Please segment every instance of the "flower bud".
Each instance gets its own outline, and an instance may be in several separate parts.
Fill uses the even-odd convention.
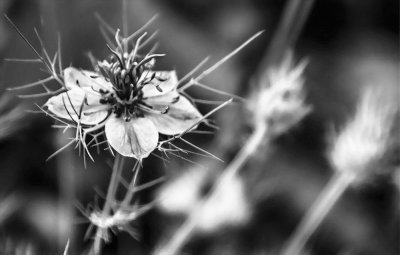
[[[358,105],[354,117],[347,123],[338,136],[335,137],[329,156],[332,163],[336,170],[349,173],[358,178],[364,178],[374,171],[378,170],[377,167],[380,161],[383,157],[391,140],[395,115],[397,110],[395,102],[391,100],[383,92],[385,91],[375,88],[366,88]]]
[[[253,122],[255,126],[262,124],[266,124],[270,133],[275,136],[279,135],[285,132],[300,121],[312,109],[304,103],[305,97],[303,89],[304,80],[303,77],[303,72],[306,66],[306,62],[300,62],[297,66],[293,66],[292,56],[289,54],[278,68],[271,69],[267,75],[267,84],[262,84],[259,89],[250,99],[249,107],[251,112],[253,113]]]

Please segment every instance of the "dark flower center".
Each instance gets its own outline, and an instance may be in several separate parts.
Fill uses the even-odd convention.
[[[107,104],[112,106],[111,110],[118,118],[122,117],[125,121],[129,121],[134,118],[144,117],[144,111],[162,113],[166,113],[169,107],[165,107],[165,110],[161,111],[157,111],[143,101],[143,87],[152,83],[160,91],[162,91],[158,84],[166,80],[156,76],[156,73],[151,71],[155,61],[155,57],[160,55],[152,55],[144,57],[139,62],[139,58],[131,53],[120,54],[110,49],[113,54],[110,59],[110,61],[104,61],[98,64],[100,73],[112,84],[112,91],[101,89],[98,92],[103,96],[100,100],[100,104]]]

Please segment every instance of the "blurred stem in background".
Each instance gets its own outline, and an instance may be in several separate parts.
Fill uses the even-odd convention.
[[[225,184],[239,172],[239,171],[251,157],[263,142],[267,131],[267,125],[260,123],[255,129],[248,141],[239,152],[231,163],[226,168],[213,186],[212,190],[209,192],[207,197],[203,199],[188,217],[184,223],[175,233],[166,245],[162,246],[159,250],[156,250],[156,254],[161,255],[172,255],[177,254],[187,242],[192,235],[197,226],[200,217],[207,202],[212,200],[212,197],[218,194],[219,189],[223,188]]]
[[[346,173],[337,173],[329,182],[326,186],[324,190],[320,195],[304,217],[302,221],[288,242],[281,255],[296,255],[301,253],[307,241],[310,237],[315,231],[329,212],[345,191],[354,180],[354,175]]]
[[[1,227],[5,221],[23,205],[22,200],[20,196],[14,193],[12,193],[3,198],[0,199],[0,225]]]
[[[73,206],[75,201],[76,185],[76,179],[75,172],[80,168],[76,162],[74,155],[74,149],[70,147],[63,151],[62,157],[57,157],[57,171],[58,183],[60,192],[59,199],[59,212],[62,212],[59,217],[58,221],[59,221],[58,227],[66,226],[65,233],[59,233],[58,247],[64,247],[67,240],[65,239],[72,239],[74,242],[74,229],[73,224],[74,210]],[[74,136],[74,132],[71,130],[67,130],[66,132],[59,131],[55,135],[57,145],[56,147],[64,146],[67,139],[66,137]]]
[[[252,134],[245,145],[241,149],[233,160],[226,168],[216,181],[213,186],[207,197],[204,198],[192,212],[180,228],[175,233],[171,239],[164,245],[154,252],[155,254],[162,255],[171,255],[178,254],[179,252],[187,242],[195,231],[201,215],[205,206],[231,178],[233,178],[246,163],[256,152],[262,144],[268,144],[275,134],[268,130],[269,124],[264,121],[256,123]],[[263,61],[262,62],[256,76],[258,78],[257,83],[261,88],[268,84],[269,76],[269,70],[276,66],[283,64],[283,60],[286,52],[294,45],[312,6],[313,0],[300,1],[296,0],[292,0],[287,3],[282,19]]]
[[[329,153],[329,159],[336,171],[336,173],[306,214],[297,229],[287,243],[282,253],[284,255],[294,255],[301,254],[307,241],[316,230],[335,204],[345,191],[352,184],[358,184],[362,181],[368,178],[372,178],[384,167],[382,163],[393,148],[393,132],[395,129],[395,119],[398,114],[399,109],[394,91],[382,89],[381,87],[366,88],[359,101],[356,112],[339,134],[334,138],[333,145]]]
[[[314,0],[288,0],[281,19],[266,53],[258,68],[257,72],[258,76],[255,76],[256,80],[256,84],[267,84],[268,79],[266,70],[280,65],[284,58],[285,54],[288,50],[293,48],[300,34],[313,6]]]

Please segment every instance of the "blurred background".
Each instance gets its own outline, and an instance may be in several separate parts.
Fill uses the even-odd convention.
[[[353,111],[361,89],[365,86],[385,86],[399,91],[399,0],[316,0],[295,47],[296,59],[308,58],[310,62],[305,72],[307,101],[313,108],[313,112],[298,126],[275,141],[268,151],[260,151],[241,172],[251,215],[249,222],[242,226],[222,228],[212,233],[195,235],[184,249],[185,254],[276,254],[333,173],[325,156],[329,147],[328,137],[343,124]],[[83,238],[88,225],[76,208],[76,202],[87,205],[100,193],[105,193],[110,176],[112,157],[107,152],[95,157],[95,162],[89,162],[85,168],[81,157],[71,147],[47,162],[47,157],[67,142],[68,136],[51,127],[53,120],[41,114],[28,113],[44,103],[45,99],[23,100],[5,89],[45,77],[36,64],[7,62],[4,58],[33,58],[33,52],[4,19],[0,19],[0,186],[0,254],[62,254],[68,238],[70,242],[69,254],[83,254],[92,242]],[[145,0],[128,0],[127,11],[129,28],[132,33],[158,13],[158,19],[147,29],[151,32],[159,29],[157,40],[160,44],[158,52],[168,54],[155,65],[160,70],[175,69],[181,78],[208,55],[211,63],[216,62],[259,30],[265,30],[264,34],[203,81],[212,87],[245,97],[252,90],[251,81],[267,50],[278,24],[286,2],[281,0]],[[382,175],[362,186],[349,190],[332,211],[308,244],[308,254],[382,254],[393,255],[399,253],[399,170],[393,174],[393,165],[400,166],[397,153],[382,170]],[[90,51],[95,57],[104,58],[108,53],[95,13],[99,14],[114,27],[121,27],[122,18],[121,1],[93,0],[0,0],[0,13],[6,13],[35,47],[41,47],[32,29],[37,28],[49,51],[54,53],[57,48],[57,36],[60,34],[63,64],[88,69],[92,66],[86,55]],[[182,216],[163,213],[159,208],[148,213],[133,224],[141,236],[138,242],[125,233],[119,233],[104,249],[104,254],[150,254],[158,244],[182,222]],[[216,114],[215,119],[220,129],[213,135],[189,135],[187,139],[229,162],[249,135],[248,111],[236,103]],[[166,165],[154,156],[145,161],[140,181],[145,182],[165,175],[168,182],[198,167],[175,157]],[[224,168],[225,164],[194,156],[189,159],[207,166],[211,176]],[[159,185],[138,193],[138,198],[142,203],[154,200]],[[191,89],[188,93],[200,98],[220,100],[224,98],[200,89]],[[199,104],[200,109],[204,114],[214,106]],[[35,90],[21,91],[28,94]]]

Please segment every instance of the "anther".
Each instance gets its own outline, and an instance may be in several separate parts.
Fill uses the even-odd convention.
[[[167,81],[169,79],[167,78],[156,77],[157,80],[163,82]]]
[[[159,85],[154,86],[156,87],[156,88],[159,92],[163,92],[163,91],[160,87]]]
[[[168,106],[167,105],[163,111],[161,111],[161,114],[165,114],[169,112],[170,107]]]
[[[173,98],[171,103],[174,104],[178,102],[180,98],[180,96],[175,97]]]

